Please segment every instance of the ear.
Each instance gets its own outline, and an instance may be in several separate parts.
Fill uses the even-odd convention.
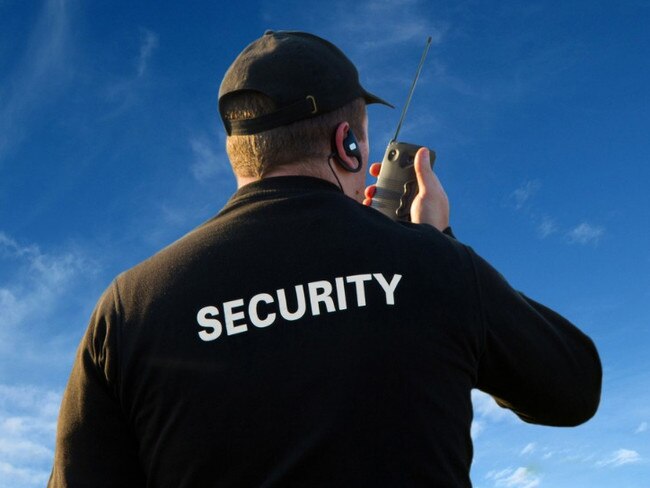
[[[359,171],[363,165],[361,151],[356,140],[355,136],[350,127],[349,123],[346,121],[340,123],[336,129],[333,138],[333,155],[337,161],[346,171],[355,173]]]

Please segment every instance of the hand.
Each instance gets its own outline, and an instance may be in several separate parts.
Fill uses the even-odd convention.
[[[420,148],[416,154],[414,167],[419,188],[419,192],[414,199],[410,211],[412,223],[427,223],[442,231],[449,226],[449,215],[450,211],[448,198],[439,180],[431,168],[429,158],[429,152],[427,148]],[[371,185],[366,188],[365,193],[364,205],[370,205],[376,190],[376,185]],[[381,168],[381,163],[375,163],[370,166],[369,173],[377,178]]]

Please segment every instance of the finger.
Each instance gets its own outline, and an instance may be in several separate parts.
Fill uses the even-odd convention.
[[[370,175],[376,177],[379,175],[381,167],[381,163],[374,163],[370,166],[369,171]]]
[[[370,198],[365,198],[363,201],[363,205],[368,206],[370,206],[372,202],[372,199]]]
[[[372,199],[376,192],[376,185],[371,185],[367,187],[366,188],[364,194],[366,198]]]

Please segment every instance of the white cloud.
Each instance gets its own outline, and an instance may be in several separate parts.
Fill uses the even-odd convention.
[[[636,435],[637,434],[644,432],[648,429],[648,423],[646,422],[642,422],[637,428],[635,431]]]
[[[416,42],[423,46],[427,37],[431,36],[433,45],[441,44],[448,30],[448,24],[430,20],[429,16],[422,14],[424,1],[418,0],[403,0],[399,1],[387,0],[367,0],[357,4],[360,14],[353,17],[347,17],[348,21],[344,24],[351,34],[358,35],[358,19],[365,19],[363,30],[365,40],[361,43],[364,48],[375,50],[394,45]],[[397,26],[408,26],[408,28],[388,28],[377,19],[391,19],[391,24]]]
[[[421,3],[420,0],[366,0],[365,5],[370,14],[377,12],[382,13],[388,9],[394,9],[396,8],[401,9],[416,6]]]
[[[567,236],[570,242],[584,245],[591,243],[597,243],[605,233],[605,229],[603,227],[590,224],[586,222],[583,222],[568,232]]]
[[[0,384],[0,412],[8,412],[17,409],[21,412],[27,411],[34,413],[40,418],[52,419],[55,418],[58,411],[61,395],[53,390],[41,388],[29,385],[12,385]],[[50,424],[47,428],[54,427]]]
[[[40,444],[27,440],[17,440],[0,438],[0,457],[7,459],[8,457],[17,458],[25,460],[43,459],[47,461],[51,460],[53,457],[53,450]]]
[[[143,76],[147,68],[149,60],[154,50],[158,45],[158,36],[153,32],[147,29],[143,29],[143,37],[141,42],[137,66],[137,72],[138,78]]]
[[[230,176],[232,172],[229,162],[225,155],[225,145],[224,136],[220,134],[217,138],[221,144],[217,146],[214,141],[203,136],[190,138],[190,145],[194,154],[194,161],[190,168],[193,175],[199,182],[219,177]]]
[[[0,268],[2,272],[0,279],[0,375],[17,374],[21,369],[27,372],[40,368],[47,368],[46,374],[52,373],[54,369],[61,368],[72,358],[81,328],[87,320],[89,311],[86,299],[90,300],[95,294],[92,284],[96,278],[99,268],[96,262],[86,257],[85,251],[71,247],[63,251],[50,253],[41,251],[38,246],[21,244],[0,232]]]
[[[13,328],[17,324],[21,322],[28,309],[28,301],[20,301],[11,290],[4,288],[0,288],[0,339],[2,339],[2,331],[6,328]]]
[[[541,478],[528,468],[524,467],[515,468],[509,468],[499,471],[491,471],[486,474],[486,479],[493,480],[495,487],[528,488],[534,488],[540,485]]]
[[[289,22],[295,25],[299,18],[305,25],[304,29],[318,33],[338,45],[349,44],[349,50],[353,56],[361,58],[369,52],[415,42],[423,48],[426,36],[431,36],[433,45],[439,44],[443,41],[449,29],[447,23],[436,20],[427,12],[428,6],[426,0],[362,0],[357,2],[330,3],[326,1],[313,7],[306,18],[302,4],[296,4],[297,8],[278,9],[274,2],[266,1],[262,8],[262,16],[268,24],[280,24]],[[393,26],[401,26],[396,28],[387,28],[387,21]],[[414,60],[418,59],[415,53]]]
[[[542,239],[547,237],[552,234],[558,231],[558,228],[555,222],[555,220],[548,216],[544,216],[541,222],[537,228],[538,234]]]
[[[521,209],[528,202],[530,198],[536,194],[541,187],[541,183],[537,180],[532,180],[525,183],[511,193],[510,197],[514,202],[516,209]]]
[[[0,337],[5,340],[4,333],[10,335],[32,315],[42,315],[43,311],[53,305],[54,301],[62,295],[78,273],[91,271],[96,268],[86,259],[80,255],[69,252],[54,255],[41,252],[37,246],[31,245],[23,246],[0,231],[0,261],[6,260],[17,269],[16,276],[0,286]]]
[[[472,440],[475,441],[482,432],[484,430],[485,426],[484,422],[476,420],[474,420],[471,424],[471,428],[470,433]]]
[[[627,449],[619,449],[606,458],[596,463],[597,467],[619,467],[628,464],[633,464],[638,463],[642,461],[640,454],[636,451]]]
[[[42,469],[19,468],[0,460],[0,477],[4,482],[3,486],[6,487],[19,488],[28,487],[43,486],[47,483],[50,472]]]
[[[137,57],[135,59],[135,72],[127,76],[120,77],[115,81],[110,82],[106,89],[106,97],[108,101],[115,104],[115,108],[103,117],[109,119],[119,115],[133,106],[138,99],[138,94],[146,78],[145,76],[152,56],[154,51],[158,45],[158,35],[154,32],[145,28],[141,28],[142,33]]]
[[[8,76],[0,80],[4,89],[0,101],[0,161],[11,148],[19,144],[27,136],[26,121],[27,117],[39,108],[44,101],[51,99],[54,91],[63,82],[70,79],[69,50],[70,52],[68,2],[64,0],[47,0],[43,5],[34,27],[29,35],[28,42],[21,61]]]
[[[44,486],[47,481],[51,467],[57,416],[62,395],[54,390],[27,385],[12,385],[0,384],[0,460],[0,478],[5,483],[0,486],[25,487]]]
[[[435,24],[425,17],[416,13],[418,1],[404,2],[411,4],[407,6],[401,6],[394,2],[371,0],[360,8],[380,17],[391,17],[397,22],[408,22],[409,28],[386,29],[371,16],[366,16],[368,23],[364,31],[374,31],[374,34],[365,35],[366,39],[361,42],[361,47],[366,50],[377,50],[391,46],[410,43],[420,43],[424,49],[426,39],[430,36],[432,40],[432,45],[440,44],[443,40],[449,27],[443,23]],[[353,22],[348,27],[352,32],[355,27]],[[413,59],[418,59],[416,54]],[[403,20],[395,20],[396,17]]]
[[[498,423],[505,420],[514,421],[515,415],[510,411],[499,406],[491,396],[478,390],[472,390],[471,396],[473,405],[474,417],[471,425],[470,436],[474,442],[489,427],[490,423]]]
[[[478,390],[473,390],[471,394],[475,416],[478,416],[480,420],[497,422],[507,418],[514,418],[514,415],[510,411],[499,406],[491,396]]]
[[[522,456],[529,454],[532,454],[536,449],[536,444],[534,443],[528,443],[522,450],[520,453],[521,457]]]

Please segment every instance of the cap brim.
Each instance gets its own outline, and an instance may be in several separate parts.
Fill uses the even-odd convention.
[[[363,96],[366,102],[366,104],[372,104],[377,103],[382,104],[388,106],[395,109],[394,105],[393,105],[382,99],[371,93],[364,90]]]

